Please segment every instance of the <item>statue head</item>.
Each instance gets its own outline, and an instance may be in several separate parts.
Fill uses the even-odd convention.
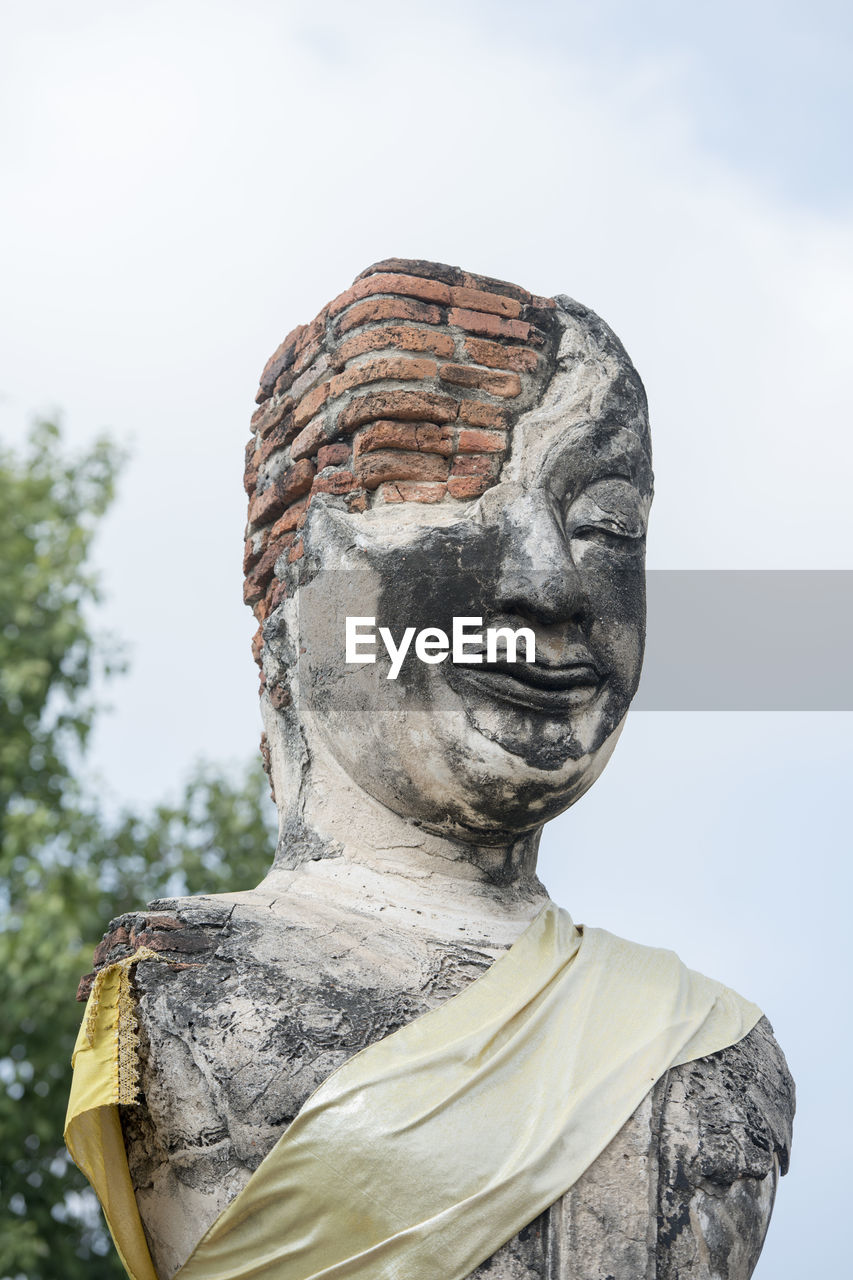
[[[568,298],[540,299],[513,285],[432,263],[393,260],[372,266],[312,322],[290,333],[264,369],[247,457],[246,485],[250,496],[245,597],[260,621],[253,648],[259,661],[268,763],[281,810],[292,809],[317,751],[328,752],[353,784],[395,813],[433,831],[486,844],[523,836],[573,803],[596,779],[611,754],[639,680],[645,628],[644,549],[652,480],[647,408],[642,384],[619,340],[597,315]]]

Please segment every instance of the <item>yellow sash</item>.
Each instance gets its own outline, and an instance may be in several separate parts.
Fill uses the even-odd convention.
[[[686,968],[672,952],[640,946],[597,929],[576,929],[567,913],[550,902],[517,940],[483,975],[447,1002],[349,1059],[320,1085],[247,1184],[213,1224],[174,1280],[460,1280],[570,1188],[605,1147],[668,1068],[716,1052],[738,1041],[754,1027],[762,1012],[732,991]],[[68,1149],[97,1191],[124,1265],[133,1280],[156,1280],[133,1197],[117,1116],[118,1084],[115,1066],[120,978],[107,969],[94,1018],[88,1011],[75,1053],[75,1072],[66,1130]]]

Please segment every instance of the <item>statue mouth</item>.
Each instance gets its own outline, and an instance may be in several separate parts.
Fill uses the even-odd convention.
[[[476,690],[489,697],[538,711],[553,712],[575,710],[585,707],[598,697],[607,681],[593,661],[580,661],[558,666],[520,662],[497,661],[474,666],[454,664],[448,670],[449,682],[454,687],[460,684]]]

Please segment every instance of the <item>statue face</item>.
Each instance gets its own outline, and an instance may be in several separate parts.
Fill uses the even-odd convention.
[[[304,592],[300,609],[299,704],[337,760],[356,783],[397,813],[435,830],[490,843],[527,832],[569,806],[591,785],[609,758],[639,680],[645,626],[644,545],[651,486],[644,403],[635,373],[622,371],[592,396],[556,385],[541,406],[518,421],[501,481],[477,502],[460,506],[385,508],[357,517],[311,505],[310,543],[328,548],[323,571]],[[420,661],[412,644],[395,680],[387,678],[392,661],[378,635],[373,663],[344,663],[345,616],[375,617],[399,642],[405,628],[438,628],[451,637],[454,617],[482,618],[482,628],[529,628],[535,636],[535,662],[526,662],[523,644],[513,664],[500,644],[492,662]]]

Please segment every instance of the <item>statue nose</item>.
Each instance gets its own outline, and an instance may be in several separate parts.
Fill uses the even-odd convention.
[[[530,495],[509,510],[498,553],[500,558],[497,577],[495,607],[502,613],[515,614],[548,624],[571,621],[579,626],[588,618],[590,609],[582,573],[575,564],[558,512],[545,495]]]

